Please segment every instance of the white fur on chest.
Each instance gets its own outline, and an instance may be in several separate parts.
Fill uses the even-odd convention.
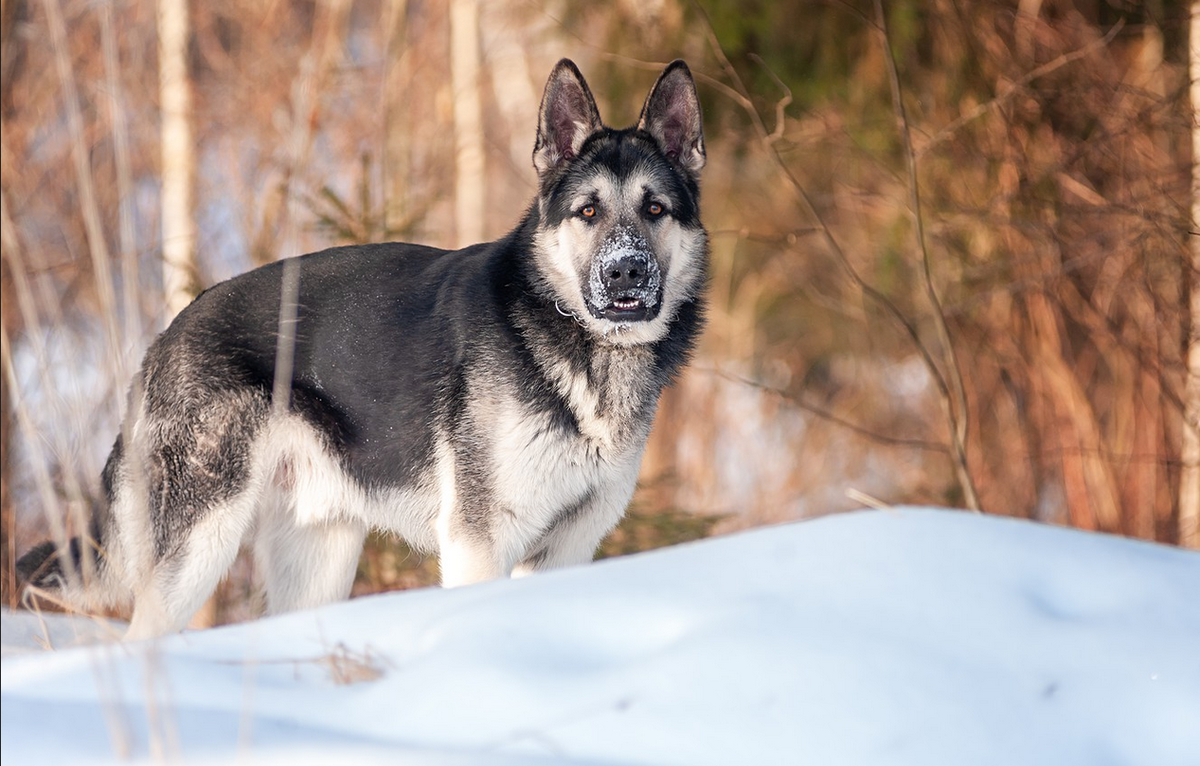
[[[556,515],[600,495],[631,490],[638,471],[644,439],[623,443],[613,438],[612,430],[602,417],[578,418],[579,432],[575,433],[556,424],[548,412],[531,412],[519,402],[508,401],[494,411],[492,451],[496,497],[499,505],[519,517],[519,521],[540,528],[548,527]]]

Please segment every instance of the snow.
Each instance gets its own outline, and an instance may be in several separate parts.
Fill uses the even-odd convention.
[[[380,595],[305,612],[146,643],[35,650],[46,642],[36,615],[4,613],[0,755],[6,764],[162,762],[265,764],[497,764],[504,766],[610,764],[999,764],[1195,766],[1200,763],[1200,554],[1135,541],[956,511],[901,509],[858,512],[733,535],[519,580]],[[110,625],[72,633],[79,622],[60,618],[48,625],[54,645],[112,636]]]

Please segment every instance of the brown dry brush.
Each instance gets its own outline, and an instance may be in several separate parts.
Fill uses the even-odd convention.
[[[1180,61],[1164,58],[1164,30],[1154,23],[1103,26],[1068,6],[1019,24],[1003,10],[960,17],[935,37],[935,62],[960,61],[968,48],[978,52],[979,79],[1003,86],[1041,68],[1046,73],[1013,90],[978,119],[922,155],[922,174],[948,294],[947,308],[965,363],[972,416],[971,465],[987,509],[1164,541],[1178,540],[1176,497],[1182,394],[1188,172],[1186,79]],[[954,116],[938,99],[915,102],[929,125],[945,124]]]
[[[958,61],[965,43],[978,52],[981,75],[998,83],[1018,81],[1024,73],[1084,50],[1087,54],[1024,85],[954,137],[927,152],[922,160],[949,297],[946,305],[965,363],[973,421],[972,464],[986,508],[999,513],[1036,516],[1077,526],[1166,541],[1178,540],[1176,497],[1182,401],[1188,181],[1186,76],[1180,60],[1164,57],[1164,29],[1150,22],[1108,29],[1066,6],[1059,13],[1011,25],[1011,14],[970,15],[939,36],[938,56]],[[936,126],[953,116],[933,99],[924,118]]]

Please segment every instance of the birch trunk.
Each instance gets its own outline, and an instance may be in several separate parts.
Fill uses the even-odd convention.
[[[526,169],[530,162],[530,126],[536,123],[540,94],[536,89],[529,67],[530,46],[538,30],[530,31],[531,24],[519,17],[513,3],[492,3],[483,7],[481,43],[488,52],[488,64],[496,104],[505,121],[510,138],[509,147],[510,162],[514,168]],[[513,24],[518,19],[522,22],[519,27]]]
[[[479,82],[479,0],[450,0],[451,66],[452,89],[454,94],[455,164],[455,217],[458,248],[482,241],[484,232],[484,153]]]
[[[163,276],[166,317],[167,323],[192,300],[193,294],[193,275],[195,271],[195,229],[192,214],[192,194],[195,170],[194,149],[190,121],[191,104],[187,57],[189,30],[187,0],[158,0],[160,98],[162,117],[161,129]]]
[[[384,105],[384,126],[382,171],[384,176],[383,188],[385,195],[384,222],[385,238],[393,238],[408,226],[409,215],[408,196],[410,161],[408,108],[412,94],[408,47],[407,0],[391,0],[386,5],[383,15],[387,36]]]
[[[162,178],[161,209],[163,246],[164,325],[169,323],[194,298],[195,250],[196,235],[192,212],[192,200],[195,170],[194,144],[191,129],[191,87],[187,64],[189,25],[187,0],[158,0],[159,61],[159,81],[161,120],[161,172]],[[217,621],[217,600],[211,595],[189,623],[190,628],[212,627]]]

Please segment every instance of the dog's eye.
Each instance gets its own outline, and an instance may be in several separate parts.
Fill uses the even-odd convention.
[[[663,206],[655,202],[650,202],[646,209],[647,213],[652,217],[659,217],[665,212]]]
[[[596,214],[596,208],[593,204],[589,204],[580,209],[580,213],[583,217],[588,218],[593,218]]]

